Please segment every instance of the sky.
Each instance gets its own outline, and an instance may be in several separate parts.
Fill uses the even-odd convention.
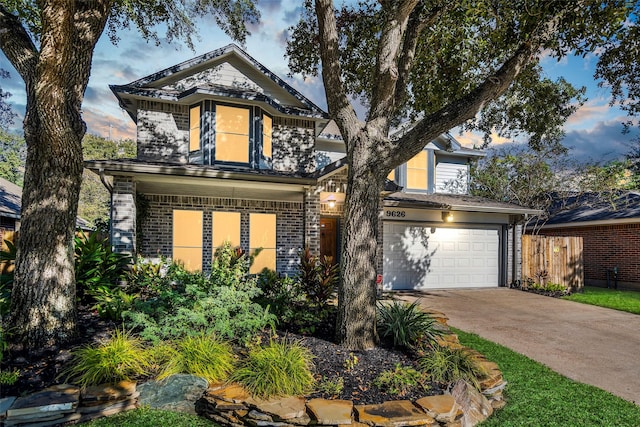
[[[96,46],[91,75],[83,105],[83,118],[87,124],[88,132],[115,140],[125,138],[135,139],[135,124],[119,105],[109,88],[109,84],[122,85],[231,43],[231,39],[218,29],[212,21],[204,19],[199,24],[199,39],[195,41],[195,51],[191,51],[185,45],[169,44],[163,39],[158,47],[152,42],[146,43],[136,31],[119,31],[120,41],[115,47],[104,33]],[[553,79],[563,76],[574,85],[586,87],[588,100],[565,124],[566,136],[562,143],[570,149],[569,154],[577,160],[587,162],[604,162],[621,158],[626,154],[633,139],[638,137],[637,127],[631,134],[622,134],[622,122],[627,120],[626,114],[617,108],[609,106],[610,95],[607,89],[598,87],[592,76],[597,58],[593,54],[583,57],[571,57],[558,61],[550,57],[543,57],[542,65],[547,76]],[[321,77],[313,77],[304,79],[300,76],[287,77],[289,70],[284,56],[287,37],[287,28],[296,23],[299,18],[301,2],[288,0],[263,0],[259,3],[262,16],[259,24],[250,26],[250,34],[244,47],[248,54],[285,80],[309,99],[326,110],[326,103]],[[19,129],[24,115],[26,100],[24,83],[4,55],[0,52],[0,68],[10,71],[10,79],[0,80],[0,88],[13,94],[8,100],[19,116],[14,126]],[[468,148],[481,142],[481,136],[469,133],[461,134],[452,129],[452,135]],[[512,141],[494,137],[493,148]]]

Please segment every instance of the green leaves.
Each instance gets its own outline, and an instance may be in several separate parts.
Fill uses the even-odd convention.
[[[267,346],[252,348],[246,358],[240,363],[239,367],[231,377],[231,381],[240,382],[254,397],[265,398],[280,396],[287,396],[304,395],[312,390],[315,382],[311,369],[313,356],[308,349],[298,343],[276,342],[270,342]]]
[[[436,327],[435,320],[421,310],[419,306],[419,299],[410,304],[396,301],[388,304],[379,304],[378,309],[377,330],[380,338],[391,340],[394,347],[402,347],[409,348],[413,347],[423,340],[430,342],[434,341],[441,333]]]

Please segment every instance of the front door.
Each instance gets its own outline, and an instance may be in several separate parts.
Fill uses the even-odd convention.
[[[328,256],[332,257],[333,263],[338,263],[337,250],[338,223],[337,218],[327,217],[322,217],[320,220],[320,256]]]

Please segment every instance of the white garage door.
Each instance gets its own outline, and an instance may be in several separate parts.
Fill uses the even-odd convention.
[[[499,228],[441,228],[401,223],[384,222],[384,290],[413,289],[430,289],[476,287],[497,287],[499,283]]]

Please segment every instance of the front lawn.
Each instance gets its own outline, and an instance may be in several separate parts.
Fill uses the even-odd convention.
[[[82,424],[87,427],[155,427],[163,425],[174,427],[215,427],[219,425],[204,418],[193,415],[182,413],[144,408],[130,411],[113,416],[102,418]]]
[[[481,338],[477,335],[455,330],[462,344],[480,351],[490,360],[496,362],[502,371],[505,379],[508,383],[505,392],[507,406],[493,414],[482,426],[544,426],[548,427],[589,426],[635,427],[640,426],[640,407],[615,396],[596,387],[576,382],[557,373],[545,366],[507,348]]]
[[[626,291],[603,288],[584,286],[584,293],[575,293],[569,296],[563,297],[563,299],[609,308],[617,310],[629,312],[635,314],[640,314],[640,292],[634,291]]]

